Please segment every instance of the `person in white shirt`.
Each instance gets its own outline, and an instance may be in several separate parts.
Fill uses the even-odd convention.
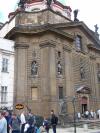
[[[0,133],[7,133],[7,122],[4,116],[4,113],[2,112],[0,112]]]
[[[25,111],[23,111],[20,116],[21,124],[21,133],[24,133],[24,129],[26,122],[25,115]]]
[[[98,109],[97,112],[98,117],[100,120],[100,109]]]

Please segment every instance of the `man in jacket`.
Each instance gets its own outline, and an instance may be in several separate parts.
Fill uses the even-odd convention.
[[[54,114],[54,110],[51,110],[51,124],[53,131],[53,133],[56,133],[56,128],[58,121],[58,117]]]
[[[20,121],[16,114],[12,114],[12,116],[10,124],[9,124],[12,131],[12,133],[20,133]]]

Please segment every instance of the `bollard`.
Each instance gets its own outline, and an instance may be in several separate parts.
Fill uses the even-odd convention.
[[[86,131],[88,130],[88,124],[84,124],[83,127],[85,132]]]

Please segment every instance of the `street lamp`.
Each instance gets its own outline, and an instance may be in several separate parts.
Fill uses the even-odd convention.
[[[75,105],[75,101],[76,97],[73,97],[72,101],[74,112],[74,133],[76,133],[76,114]]]

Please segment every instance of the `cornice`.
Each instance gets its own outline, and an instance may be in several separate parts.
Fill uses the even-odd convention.
[[[56,43],[53,41],[47,41],[47,40],[43,42],[40,43],[42,44],[38,45],[42,48],[48,47],[52,47],[55,48],[56,47]]]
[[[15,43],[15,44],[14,48],[17,49],[15,48],[19,49],[17,48],[22,48],[26,49],[30,46],[26,43],[23,42],[19,43]]]
[[[70,40],[71,41],[75,40],[74,39],[73,35],[67,33],[57,29],[55,29],[55,27],[50,24],[45,24],[43,25],[38,25],[40,26],[34,25],[36,26],[32,25],[16,25],[16,27],[15,27],[7,34],[5,38],[10,38],[18,34],[28,34],[29,35],[42,33],[48,31],[55,32],[55,33],[60,35],[61,36]]]

